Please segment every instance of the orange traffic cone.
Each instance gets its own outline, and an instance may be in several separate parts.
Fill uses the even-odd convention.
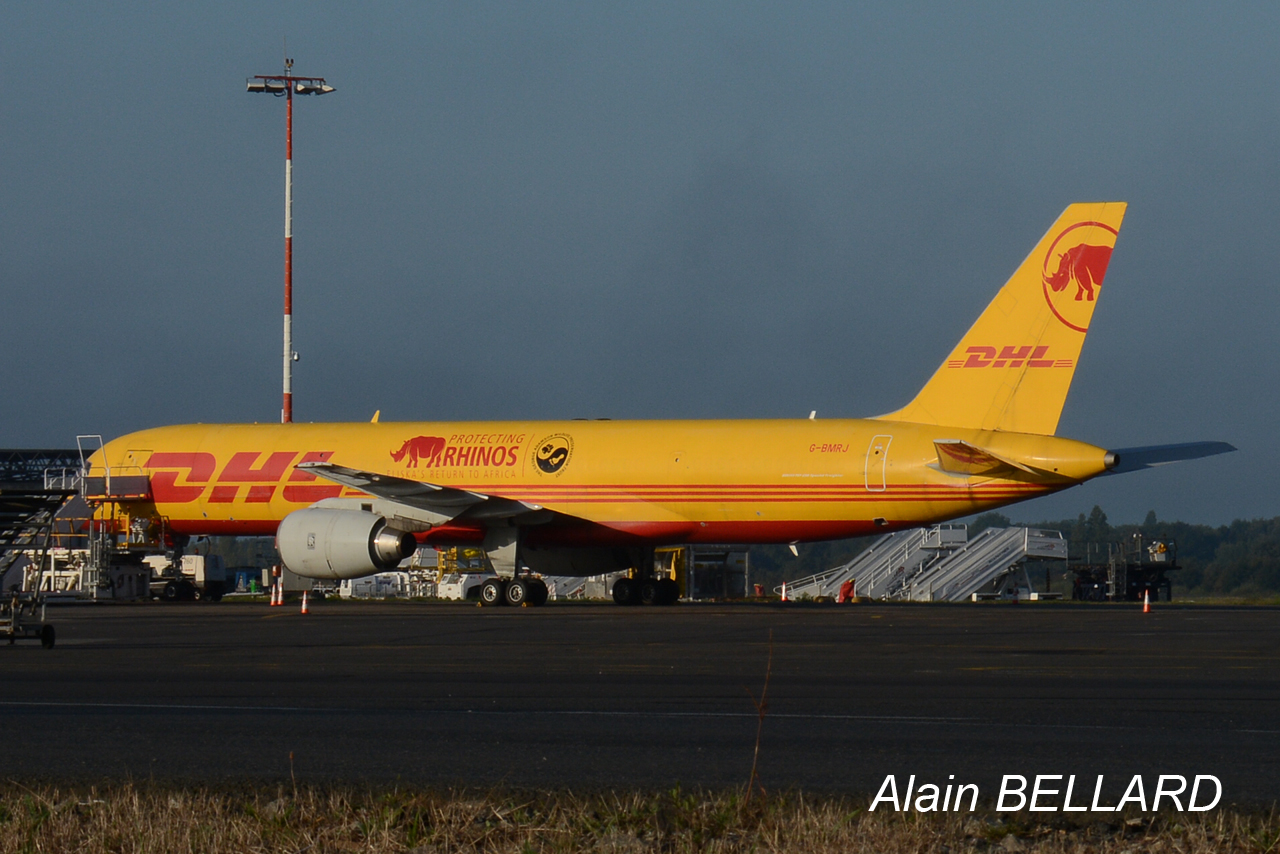
[[[1144,598],[1143,613],[1150,613],[1151,609],[1150,604],[1149,589],[1144,592]]]
[[[301,614],[305,615],[309,614],[308,599],[308,591],[304,590],[301,605]]]
[[[273,607],[283,605],[283,594],[282,585],[278,579],[273,585],[271,605]]]

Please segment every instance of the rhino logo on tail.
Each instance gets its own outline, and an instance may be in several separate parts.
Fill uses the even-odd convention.
[[[1043,259],[1041,272],[1043,294],[1050,309],[1059,321],[1072,330],[1083,333],[1088,330],[1095,302],[1107,270],[1117,235],[1117,229],[1105,223],[1092,221],[1074,223],[1060,231],[1049,245]]]
[[[409,460],[406,467],[417,467],[421,460],[426,468],[438,466],[440,456],[446,445],[446,439],[442,437],[426,436],[418,436],[405,441],[399,450],[390,452],[393,461],[399,462],[407,456]]]
[[[1057,271],[1051,275],[1046,273],[1043,280],[1054,292],[1061,292],[1073,281],[1078,286],[1074,298],[1077,302],[1084,299],[1092,302],[1095,298],[1095,286],[1101,286],[1112,252],[1112,247],[1086,244],[1080,244],[1059,255]]]

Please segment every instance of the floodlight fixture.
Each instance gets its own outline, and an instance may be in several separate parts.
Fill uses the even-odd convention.
[[[322,95],[335,91],[335,88],[323,82],[323,80],[300,80],[294,84],[294,92],[301,95]]]

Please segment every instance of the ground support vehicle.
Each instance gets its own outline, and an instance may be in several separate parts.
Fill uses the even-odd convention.
[[[14,590],[7,599],[0,603],[0,638],[7,638],[9,645],[20,639],[39,639],[44,648],[49,649],[54,646],[56,638],[55,627],[45,621],[45,605],[42,597],[36,594],[25,594]]]
[[[151,597],[167,601],[200,601],[206,599],[218,603],[226,591],[226,573],[223,559],[217,555],[183,555],[173,562],[161,554],[144,558],[143,562],[152,567],[150,586]]]
[[[1148,597],[1153,601],[1172,601],[1172,583],[1167,573],[1178,570],[1176,541],[1171,539],[1146,540],[1139,532],[1126,542],[1088,545],[1079,563],[1072,563],[1069,570],[1075,574],[1071,599],[1087,601],[1142,601]]]

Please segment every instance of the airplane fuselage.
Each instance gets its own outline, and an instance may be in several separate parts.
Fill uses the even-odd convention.
[[[943,521],[1021,501],[1079,483],[1106,470],[1104,449],[1057,437],[866,419],[723,421],[607,421],[193,425],[156,428],[114,439],[93,459],[93,474],[102,475],[104,462],[112,477],[145,476],[150,482],[150,502],[171,533],[187,535],[271,535],[285,515],[328,498],[364,495],[295,467],[302,462],[322,462],[515,500],[591,522],[539,526],[529,529],[530,542],[539,545],[619,545],[687,542],[788,543],[857,536]],[[961,475],[941,470],[935,441],[960,440],[1029,463],[1057,478],[1024,478],[1015,470],[997,476]],[[484,535],[482,524],[443,525],[418,539],[438,543],[478,542]]]

